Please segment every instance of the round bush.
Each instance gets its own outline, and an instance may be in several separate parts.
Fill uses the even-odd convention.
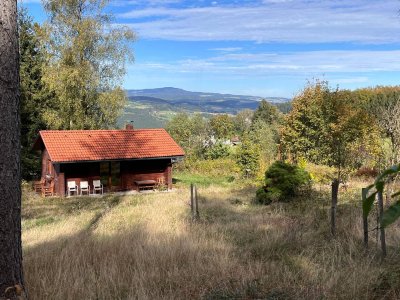
[[[256,191],[256,201],[257,203],[267,205],[271,203],[272,201],[269,196],[267,192],[263,186]]]
[[[281,161],[275,161],[268,169],[265,174],[265,186],[256,191],[256,196],[257,202],[264,204],[269,204],[276,201],[289,201],[303,189],[310,186],[311,178],[309,173],[296,165],[289,164]]]

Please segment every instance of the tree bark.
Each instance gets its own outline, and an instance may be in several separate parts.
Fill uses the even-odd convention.
[[[336,210],[338,199],[339,184],[339,180],[338,179],[334,179],[331,186],[332,188],[331,207],[331,233],[334,237],[336,233]]]
[[[21,215],[20,156],[20,130],[19,107],[19,57],[17,23],[17,0],[1,0],[0,9],[0,143],[1,147],[0,164],[0,299],[16,299],[24,294],[23,284],[21,234]]]

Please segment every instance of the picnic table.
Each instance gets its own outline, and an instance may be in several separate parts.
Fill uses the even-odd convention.
[[[137,191],[140,192],[140,190],[149,189],[149,188],[154,189],[155,185],[156,185],[156,181],[154,180],[142,180],[138,181],[135,181],[135,183],[137,187]]]

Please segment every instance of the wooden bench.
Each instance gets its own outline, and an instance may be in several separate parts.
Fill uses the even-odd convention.
[[[137,191],[140,192],[142,190],[151,189],[149,188],[153,189],[155,188],[156,182],[155,180],[141,180],[139,181],[135,181],[135,183],[137,187]]]

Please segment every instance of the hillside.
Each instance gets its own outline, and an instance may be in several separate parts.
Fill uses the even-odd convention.
[[[391,254],[384,263],[374,256],[377,252],[375,240],[371,240],[371,251],[365,252],[362,245],[361,215],[359,187],[343,194],[339,206],[338,235],[334,240],[330,236],[328,223],[329,191],[319,189],[293,203],[278,203],[268,206],[256,205],[252,203],[256,187],[236,181],[225,187],[217,186],[199,186],[200,222],[190,222],[189,189],[176,175],[177,186],[174,191],[166,193],[145,193],[137,195],[110,195],[102,197],[41,198],[25,192],[23,200],[23,229],[24,263],[26,283],[31,299],[383,299],[399,299],[399,271],[397,264],[399,257],[399,231],[395,227],[388,231],[387,237]]]
[[[249,109],[253,110],[257,108],[260,100],[265,98],[256,96],[252,96],[212,93],[193,92],[171,87],[164,88],[137,90],[126,90],[129,100],[124,113],[119,122],[120,125],[128,121],[134,121],[136,127],[140,128],[159,127],[163,127],[172,116],[179,112],[186,112],[190,113],[197,112],[209,116],[216,113],[222,113],[235,114],[239,111],[245,109]],[[265,97],[266,100],[279,106],[284,107],[290,99],[275,97]]]

